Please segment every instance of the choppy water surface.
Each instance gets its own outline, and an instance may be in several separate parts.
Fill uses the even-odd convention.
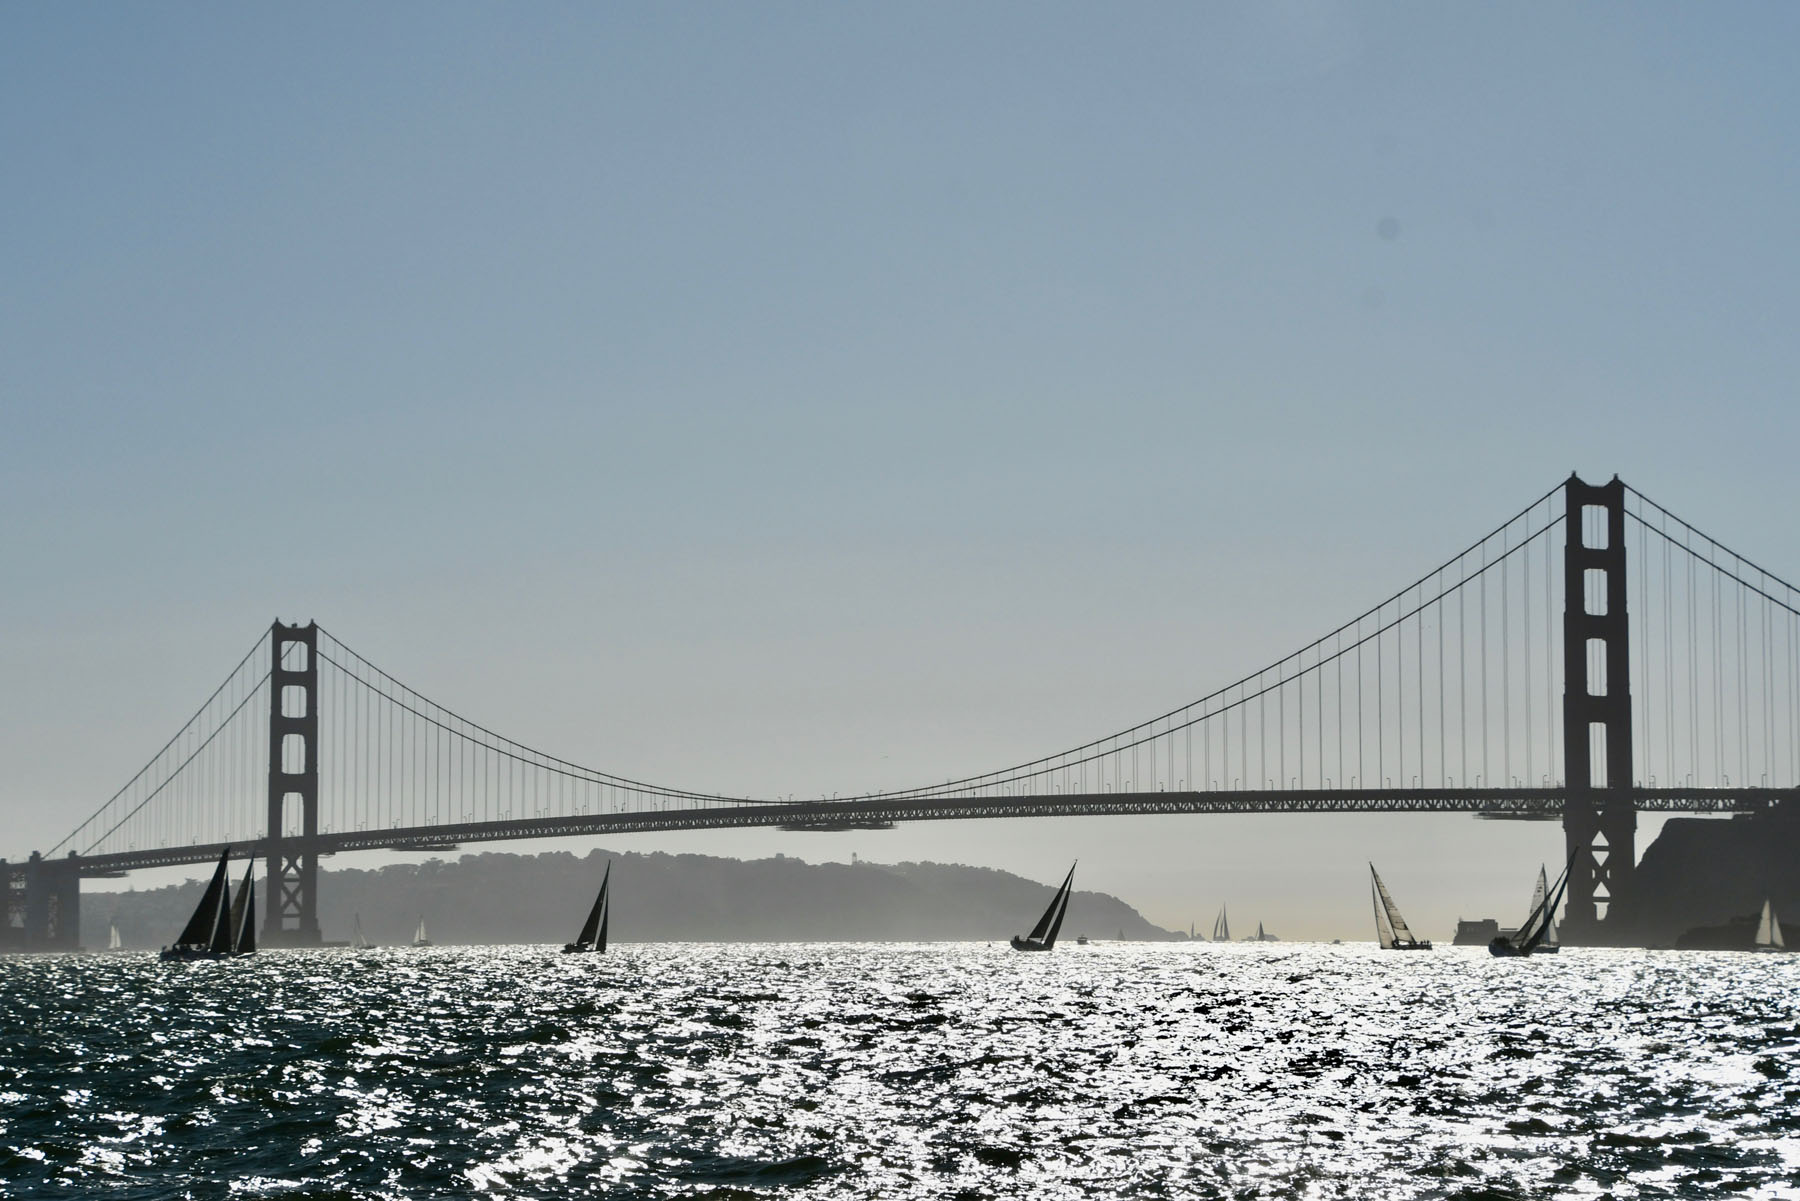
[[[1519,962],[1461,949],[1405,956],[1364,947],[1095,945],[1022,956],[999,945],[625,946],[603,957],[558,955],[552,947],[267,953],[236,962],[165,965],[146,955],[19,957],[0,960],[0,1192],[16,1197],[437,1197],[482,1192],[505,1196],[1302,1197],[1800,1196],[1800,958],[1575,950]]]

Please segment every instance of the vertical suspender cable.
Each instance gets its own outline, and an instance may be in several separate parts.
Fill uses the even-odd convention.
[[[1738,697],[1736,718],[1739,731],[1739,776],[1741,787],[1750,784],[1749,728],[1750,724],[1748,689],[1747,590],[1740,585],[1734,585],[1737,596],[1737,624],[1736,628]]]
[[[1480,635],[1481,651],[1478,664],[1481,670],[1481,700],[1482,768],[1481,778],[1490,789],[1493,785],[1488,749],[1489,743],[1487,602],[1488,586],[1485,570],[1478,582],[1480,589]],[[1484,569],[1488,563],[1485,540],[1482,545]]]
[[[1501,636],[1503,750],[1502,785],[1510,785],[1512,768],[1510,733],[1511,729],[1510,690],[1510,600],[1509,571],[1510,553],[1507,546],[1507,528],[1501,531],[1500,589],[1501,593]]]
[[[1684,532],[1686,572],[1686,602],[1684,606],[1687,624],[1689,727],[1689,766],[1695,785],[1702,784],[1699,739],[1699,696],[1697,600],[1695,585],[1695,565],[1691,550],[1691,534]]]
[[[1636,562],[1640,596],[1637,620],[1633,624],[1637,630],[1638,654],[1637,676],[1639,685],[1633,690],[1630,717],[1635,727],[1638,714],[1643,714],[1642,731],[1634,740],[1634,767],[1637,782],[1646,782],[1651,772],[1651,737],[1653,729],[1649,699],[1652,695],[1650,678],[1651,668],[1649,611],[1648,606],[1648,579],[1649,561],[1646,525],[1640,519],[1637,525],[1640,541]]]
[[[1720,582],[1716,572],[1711,575],[1712,587],[1713,681],[1714,685],[1714,773],[1716,778],[1723,778],[1723,748],[1724,742],[1723,719],[1724,693],[1722,662],[1722,639],[1720,609]]]
[[[1672,548],[1667,535],[1667,515],[1665,511],[1660,517],[1662,562],[1661,566],[1663,651],[1665,708],[1665,777],[1669,786],[1675,786],[1677,782],[1675,767],[1675,697],[1673,655],[1673,612],[1671,572]]]
[[[1553,569],[1552,546],[1553,538],[1545,537],[1544,542],[1544,727],[1549,730],[1544,757],[1544,774],[1554,779],[1557,768],[1557,688],[1555,684],[1555,644],[1557,640],[1557,612],[1550,583]],[[1555,518],[1555,501],[1544,501],[1544,521]]]
[[[1447,782],[1448,749],[1447,745],[1445,712],[1446,672],[1444,640],[1445,612],[1443,602],[1443,573],[1441,568],[1437,574],[1435,591],[1439,598],[1434,604],[1434,617],[1437,629],[1437,644],[1436,665],[1439,718],[1439,786],[1444,787]]]
[[[1357,714],[1358,786],[1364,788],[1368,787],[1366,774],[1364,721],[1363,642],[1360,632],[1361,619],[1357,623]]]
[[[1375,649],[1377,664],[1377,770],[1375,787],[1383,787],[1386,778],[1385,771],[1385,658],[1384,645],[1385,635],[1381,628],[1385,609],[1384,605],[1377,613],[1376,620],[1377,627]]]
[[[1520,557],[1522,569],[1521,604],[1523,635],[1522,652],[1524,716],[1524,753],[1525,761],[1524,786],[1532,787],[1534,773],[1534,737],[1532,671],[1533,658],[1531,641],[1532,629],[1531,549],[1528,544],[1522,544]]]

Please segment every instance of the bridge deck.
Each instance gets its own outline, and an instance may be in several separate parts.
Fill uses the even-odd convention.
[[[1455,813],[1518,820],[1560,820],[1568,793],[1562,788],[1538,789],[1430,789],[1215,791],[1060,794],[737,804],[327,833],[310,840],[287,840],[321,854],[380,849],[420,851],[453,849],[463,843],[640,832],[785,826],[824,829],[903,822],[1001,818],[1183,814],[1359,813],[1400,812]],[[1759,812],[1800,797],[1800,789],[1634,788],[1633,803],[1640,812],[1707,813]],[[83,876],[104,876],[137,869],[211,862],[226,848],[216,842],[78,858]],[[267,840],[233,844],[242,853],[264,854]]]

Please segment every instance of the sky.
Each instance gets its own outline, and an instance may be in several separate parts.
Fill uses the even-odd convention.
[[[625,5],[0,5],[0,855],[53,844],[159,748],[272,619],[316,620],[414,687],[527,744],[633,778],[730,795],[846,794],[966,775],[1056,751],[1174,708],[1283,656],[1434,567],[1571,473],[1625,480],[1790,579],[1800,570],[1794,512],[1800,244],[1794,235],[1800,11],[1791,6],[1325,4]],[[1079,854],[1084,886],[1117,893],[1166,926],[1208,925],[1219,904],[1290,937],[1367,937],[1366,860],[1375,859],[1420,933],[1445,938],[1456,916],[1520,917],[1538,863],[1559,858],[1558,827],[1407,815],[1136,818],[937,823],[852,835],[717,832],[611,840],[620,849],[986,863],[1053,883]]]

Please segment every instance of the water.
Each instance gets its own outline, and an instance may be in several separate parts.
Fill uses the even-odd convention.
[[[1800,957],[1579,950],[1521,961],[1458,948],[1404,956],[1367,947],[1098,945],[1023,956],[998,945],[688,945],[622,946],[604,957],[559,955],[547,947],[265,953],[244,961],[166,965],[147,955],[18,957],[0,960],[0,1194],[35,1198],[588,1196],[1417,1198],[1800,1196]]]

